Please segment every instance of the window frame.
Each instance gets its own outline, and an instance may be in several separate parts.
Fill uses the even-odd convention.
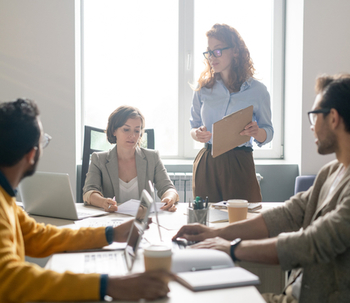
[[[191,104],[193,95],[193,90],[190,85],[195,83],[194,74],[194,66],[193,62],[194,54],[194,0],[179,0],[179,23],[178,52],[179,50],[178,83],[178,147],[177,156],[168,156],[162,155],[162,159],[193,159],[199,151],[193,148],[193,140],[190,134],[191,127],[189,121]],[[285,9],[286,5],[285,0],[274,0],[273,5],[273,17],[272,56],[271,90],[270,92],[273,115],[274,137],[271,144],[271,149],[254,148],[254,159],[284,159],[284,135],[283,113],[284,107],[284,70],[285,48],[285,18],[286,14]],[[83,46],[84,32],[84,5],[82,0],[80,0],[80,51],[81,93],[81,104],[80,108],[81,116],[81,131],[84,127],[84,59],[84,50]]]

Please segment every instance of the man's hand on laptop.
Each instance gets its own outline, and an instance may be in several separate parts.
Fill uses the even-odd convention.
[[[135,301],[140,299],[153,300],[166,296],[169,291],[168,285],[168,281],[173,280],[175,276],[172,273],[164,271],[151,271],[138,274],[134,274],[126,276],[120,277],[109,277],[108,282],[107,290],[107,294],[115,299],[120,300],[126,300]]]
[[[130,220],[117,226],[113,228],[114,230],[113,241],[116,242],[126,242],[128,238],[130,230],[131,230],[131,225],[134,224],[134,220]],[[152,222],[152,218],[148,218],[148,222],[147,229],[149,228],[149,224],[153,223]],[[135,235],[136,238],[138,233],[137,228],[133,228],[133,233],[137,233]]]
[[[231,242],[219,237],[214,237],[216,238],[210,238],[206,239],[203,241],[190,246],[190,248],[197,249],[213,249],[222,251],[226,253],[230,256]]]
[[[186,225],[182,226],[180,230],[178,232],[172,239],[172,240],[176,240],[178,238],[184,238],[189,241],[197,242],[202,241],[208,238],[213,238],[217,236],[218,236],[218,230],[196,223],[197,224]]]

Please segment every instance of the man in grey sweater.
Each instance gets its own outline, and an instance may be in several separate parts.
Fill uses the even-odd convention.
[[[321,76],[316,81],[316,97],[312,110],[308,114],[317,147],[319,154],[328,154],[335,153],[337,159],[324,166],[317,175],[314,185],[307,191],[299,193],[289,199],[283,206],[265,211],[251,219],[231,224],[225,228],[215,229],[200,225],[189,225],[182,227],[174,237],[183,237],[191,241],[203,241],[193,246],[197,248],[210,248],[217,249],[227,252],[234,260],[238,260],[269,264],[280,264],[283,270],[292,270],[291,276],[283,294],[263,294],[265,302],[349,302],[350,294],[350,74],[332,76]]]

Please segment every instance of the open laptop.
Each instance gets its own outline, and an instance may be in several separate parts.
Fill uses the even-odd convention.
[[[158,215],[158,211],[156,205],[156,203],[154,203],[154,209],[156,220],[156,222],[157,226],[160,239],[161,242],[163,242],[160,228],[159,220]],[[154,202],[155,200],[155,193],[153,185],[153,184],[150,180],[148,181],[150,190],[150,194],[152,197]]]
[[[33,176],[25,178],[19,183],[19,190],[21,195],[24,208],[29,214],[75,220],[93,216],[103,215],[109,213],[100,209],[91,207],[86,207],[83,212],[77,212],[76,205],[73,196],[73,194],[68,174],[61,173],[43,172],[37,171]]]
[[[126,274],[132,270],[137,259],[137,252],[144,233],[148,226],[148,220],[153,200],[146,190],[143,189],[140,200],[140,206],[136,215],[134,222],[131,226],[125,249],[117,251],[80,252],[76,253],[66,253],[54,254],[49,261],[46,267],[50,269],[61,273],[67,270],[77,273],[96,273],[114,275],[122,275]],[[139,267],[135,269],[138,271],[142,270],[140,262]]]

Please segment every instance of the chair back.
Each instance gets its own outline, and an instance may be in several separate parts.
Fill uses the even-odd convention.
[[[294,194],[298,193],[299,192],[308,190],[313,184],[315,179],[316,175],[303,175],[301,176],[297,176],[295,182],[295,187]]]

